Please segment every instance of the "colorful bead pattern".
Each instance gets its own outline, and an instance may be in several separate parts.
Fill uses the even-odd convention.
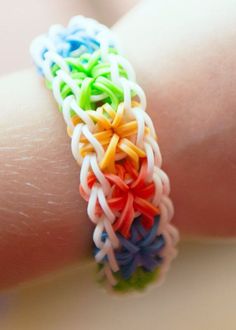
[[[144,92],[135,81],[135,76],[132,66],[120,53],[116,40],[109,29],[95,21],[81,16],[77,16],[71,19],[67,28],[59,25],[52,26],[47,34],[36,38],[31,45],[31,53],[39,72],[45,77],[47,86],[52,90],[67,125],[67,131],[71,139],[71,149],[74,157],[81,167],[80,176],[80,193],[88,203],[87,213],[95,226],[93,237],[95,248],[95,258],[99,265],[101,274],[105,275],[111,285],[120,290],[139,289],[157,277],[159,282],[163,279],[171,261],[176,254],[176,244],[179,238],[177,229],[170,223],[174,212],[172,203],[168,196],[170,192],[169,178],[161,168],[162,160],[155,130],[151,119],[145,111],[146,101]]]

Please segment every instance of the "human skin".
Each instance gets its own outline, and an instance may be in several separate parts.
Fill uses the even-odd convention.
[[[134,66],[137,73],[138,81],[146,92],[148,101],[148,111],[155,124],[164,161],[163,167],[170,177],[172,189],[171,196],[174,202],[176,211],[174,223],[179,227],[182,237],[233,237],[236,233],[236,202],[235,198],[236,172],[235,132],[236,124],[235,68],[236,46],[235,29],[236,13],[232,1],[163,1],[144,1],[116,24],[114,28],[125,49],[126,56]],[[51,93],[45,87],[43,82],[33,68],[0,78],[0,180],[1,184],[0,197],[0,287],[4,288],[46,273],[85,258],[91,253],[91,244],[92,226],[86,214],[86,204],[79,195],[79,169],[70,152],[70,140],[66,133],[64,122]]]

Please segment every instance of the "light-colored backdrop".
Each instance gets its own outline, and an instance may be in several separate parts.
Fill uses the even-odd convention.
[[[167,280],[161,288],[151,288],[145,294],[126,296],[111,296],[102,290],[94,280],[94,264],[82,265],[66,272],[32,284],[13,292],[9,296],[5,296],[5,309],[2,313],[2,320],[0,326],[0,330],[134,330],[236,330],[235,304],[236,298],[236,283],[235,279],[236,269],[235,257],[236,253],[236,245],[232,243],[187,242],[180,246],[179,256],[173,264]]]

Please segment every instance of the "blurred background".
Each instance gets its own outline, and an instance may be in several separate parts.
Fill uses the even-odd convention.
[[[5,1],[3,6],[1,6],[0,17],[0,38],[2,51],[0,65],[0,74],[8,73],[17,70],[29,67],[32,62],[28,51],[30,42],[36,36],[47,31],[50,25],[59,23],[65,25],[71,17],[80,14],[89,17],[95,18],[106,25],[110,26],[113,24],[134,5],[140,1],[136,0],[121,0],[117,1],[111,0],[72,0],[68,1],[60,0],[43,0],[39,1],[25,0],[18,1],[13,0],[9,1]]]
[[[235,257],[236,253],[236,245],[231,241],[214,241],[205,239],[204,241],[186,241],[181,243],[179,257],[174,262],[166,283],[160,288],[153,287],[143,294],[117,297],[109,295],[98,286],[95,280],[94,262],[84,263],[21,286],[15,289],[4,292],[0,295],[0,330],[7,330],[109,330],[137,330],[141,329],[176,330],[236,330],[235,306],[236,298],[236,283],[235,279],[236,269]],[[46,31],[51,24],[56,23],[66,24],[71,16],[79,14],[95,18],[109,26],[113,24],[139,1],[135,0],[92,0],[88,1],[74,0],[67,1],[61,0],[44,0],[38,1],[23,0],[19,1],[9,1],[2,3],[0,14],[0,32],[1,48],[0,75],[6,74],[31,66],[31,60],[28,52],[28,48],[32,38],[41,33]]]

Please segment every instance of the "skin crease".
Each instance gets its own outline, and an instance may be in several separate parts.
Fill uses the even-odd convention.
[[[122,42],[125,53],[137,72],[138,81],[147,94],[148,109],[157,129],[161,149],[164,161],[163,167],[171,179],[172,197],[176,210],[174,222],[180,229],[182,236],[192,236],[231,237],[236,235],[236,202],[235,197],[236,175],[236,155],[235,151],[236,135],[235,58],[236,54],[235,23],[236,14],[231,1],[208,1],[202,2],[193,1],[144,1],[115,25],[114,30]],[[92,226],[86,215],[86,203],[79,197],[79,169],[71,154],[69,139],[66,133],[64,121],[51,94],[32,68],[0,79],[0,98],[1,102],[0,121],[0,180],[1,184],[0,197],[0,287],[7,287],[62,267],[87,257],[91,252],[91,244]]]

